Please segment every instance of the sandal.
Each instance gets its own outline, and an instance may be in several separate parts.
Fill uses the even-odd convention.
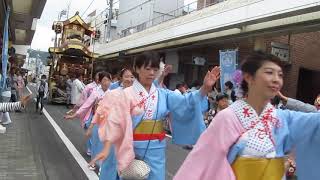
[[[90,165],[88,166],[91,171],[94,171],[96,168],[96,166],[94,165]]]

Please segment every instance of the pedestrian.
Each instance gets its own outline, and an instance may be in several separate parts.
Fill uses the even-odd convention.
[[[37,84],[37,97],[36,108],[36,112],[38,111],[39,107],[39,102],[40,104],[40,116],[43,112],[44,104],[44,99],[46,99],[48,94],[48,83],[46,81],[46,75],[42,75],[40,80]]]
[[[237,101],[224,110],[217,114],[207,130],[202,134],[197,143],[180,168],[173,180],[220,180],[222,176],[224,180],[279,180],[284,176],[285,172],[284,164],[285,156],[291,152],[294,148],[297,148],[297,171],[299,179],[320,179],[319,174],[314,172],[318,169],[317,165],[320,159],[318,156],[320,142],[319,139],[320,113],[306,113],[287,110],[277,109],[270,104],[270,100],[276,95],[283,85],[283,79],[282,62],[278,57],[262,52],[254,52],[245,59],[241,67],[243,73],[242,90],[247,95],[246,99]],[[308,149],[308,153],[305,153],[305,149]]]
[[[138,76],[131,87],[122,90],[118,90],[107,92],[104,99],[109,102],[98,107],[95,117],[99,119],[98,121],[103,125],[101,131],[99,130],[100,139],[104,142],[104,148],[95,160],[107,158],[111,145],[115,144],[115,150],[118,163],[118,170],[121,176],[128,166],[133,162],[135,157],[143,160],[150,166],[151,170],[147,180],[161,180],[165,179],[165,164],[166,159],[165,152],[166,147],[165,132],[163,128],[163,121],[169,111],[171,113],[173,133],[173,142],[180,145],[189,144],[193,144],[197,141],[198,137],[205,129],[202,113],[202,101],[206,102],[205,96],[219,77],[220,69],[216,67],[205,75],[203,86],[199,89],[185,95],[178,94],[173,91],[161,88],[157,88],[153,82],[159,69],[160,59],[156,53],[149,52],[136,56],[134,68]]]

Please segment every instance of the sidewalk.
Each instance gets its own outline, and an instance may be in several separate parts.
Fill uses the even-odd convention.
[[[16,113],[14,112],[10,114],[12,120],[12,124],[6,126],[7,130],[5,134],[0,134],[0,180],[41,180],[46,179],[43,172],[44,172],[39,165],[41,163],[36,151],[33,147],[31,139],[30,124],[31,119],[25,114],[30,114],[30,109],[28,113],[28,106],[22,113]],[[26,89],[26,93],[28,92]]]

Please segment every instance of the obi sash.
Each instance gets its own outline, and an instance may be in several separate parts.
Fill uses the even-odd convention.
[[[133,139],[136,141],[154,140],[159,139],[157,140],[162,140],[165,138],[165,134],[163,120],[142,120],[134,130]]]
[[[237,180],[281,180],[285,173],[284,158],[273,158],[269,159],[265,158],[253,158],[241,157],[237,157],[237,158],[232,165],[233,170]]]

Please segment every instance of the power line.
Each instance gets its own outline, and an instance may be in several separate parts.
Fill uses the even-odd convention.
[[[95,0],[92,0],[88,7],[87,8],[84,12],[81,17],[83,16],[90,7]]]
[[[118,16],[119,16],[126,13],[131,11],[149,2],[153,0],[148,0],[140,4],[125,11],[118,14]]]
[[[104,12],[108,11],[110,6],[104,10],[94,17],[91,21],[93,21],[97,19],[98,17],[99,16],[103,14]],[[116,5],[114,4],[119,3],[119,0],[117,1],[111,4]]]

